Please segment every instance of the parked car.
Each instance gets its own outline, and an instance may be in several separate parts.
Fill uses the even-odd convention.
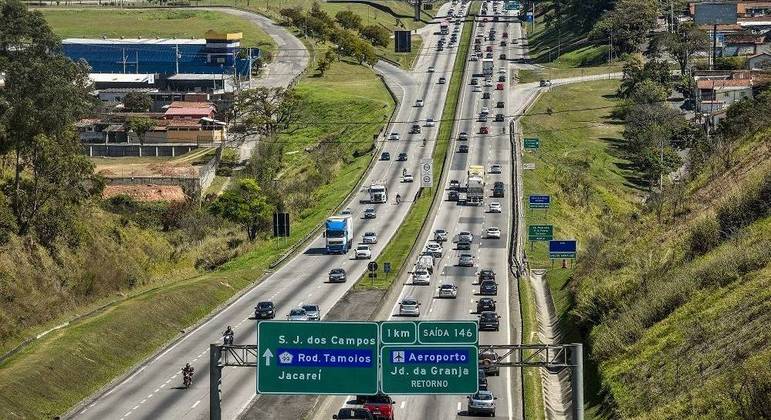
[[[358,259],[371,259],[371,255],[372,256],[370,247],[367,245],[360,245],[356,247],[355,252],[355,258]]]
[[[318,321],[321,319],[320,307],[316,304],[306,304],[302,305],[302,307],[305,311],[309,320],[313,320]]]
[[[329,271],[328,277],[329,283],[345,282],[347,278],[346,271],[342,268],[333,268],[333,269]]]
[[[448,282],[441,285],[438,289],[438,297],[441,298],[453,298],[453,299],[457,297],[457,286],[453,283]]]
[[[399,316],[414,316],[416,317],[420,315],[420,303],[415,298],[409,297],[405,297],[399,304]]]
[[[468,400],[467,411],[469,416],[483,415],[489,415],[495,418],[496,406],[495,400],[497,399],[491,391],[479,391],[472,395],[468,396]]]
[[[496,301],[491,298],[486,297],[484,298],[480,298],[477,302],[477,313],[482,313],[486,311],[496,311]]]
[[[378,240],[375,232],[365,232],[362,238],[362,242],[365,244],[376,244]]]
[[[304,309],[300,308],[295,308],[289,311],[291,312],[287,315],[287,319],[290,321],[307,321],[309,320],[308,315]]]
[[[499,331],[500,326],[499,315],[492,311],[483,311],[479,316],[478,327],[479,331]]]
[[[275,319],[275,306],[273,302],[269,301],[262,301],[257,304],[254,309],[254,315],[255,319]]]

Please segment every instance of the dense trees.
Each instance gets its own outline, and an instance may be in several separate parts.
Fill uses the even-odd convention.
[[[666,33],[663,43],[669,52],[677,61],[680,67],[681,74],[685,74],[688,67],[690,58],[697,52],[709,49],[709,37],[707,33],[699,28],[694,22],[684,22],[678,26],[676,31],[671,33]]]
[[[335,21],[339,23],[344,29],[358,30],[362,28],[362,17],[351,11],[347,10],[338,12],[335,16]]]
[[[658,9],[655,0],[618,0],[613,9],[604,13],[602,17],[595,25],[592,31],[592,37],[597,38],[608,39],[612,38],[614,51],[625,53],[636,52],[645,41],[648,33],[654,28],[658,14]]]
[[[127,93],[123,99],[124,109],[130,112],[145,112],[149,110],[152,105],[152,100],[149,95],[139,92],[132,92]]]
[[[250,241],[254,241],[260,231],[265,231],[269,228],[275,208],[268,203],[256,181],[252,179],[240,179],[236,187],[225,192],[213,203],[210,209],[211,212],[241,226],[245,231]]]
[[[73,63],[61,54],[58,41],[39,12],[29,12],[23,4],[15,0],[2,2],[0,18],[0,72],[6,73],[6,87],[0,90],[0,154],[5,155],[11,163],[11,171],[2,173],[0,181],[7,205],[14,218],[14,228],[19,235],[33,233],[44,243],[50,245],[59,237],[73,232],[72,215],[78,206],[99,190],[100,182],[93,176],[93,166],[80,152],[79,140],[71,125],[75,120],[89,111],[95,105],[89,93],[88,70],[85,65]]]
[[[384,47],[388,45],[391,34],[388,30],[380,26],[376,25],[369,25],[363,28],[362,28],[360,32],[363,37],[371,42],[374,46],[380,46]]]

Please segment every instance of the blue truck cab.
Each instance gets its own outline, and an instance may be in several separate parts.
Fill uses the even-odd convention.
[[[348,252],[352,245],[353,239],[352,214],[329,217],[326,221],[324,237],[326,238],[326,254],[344,254]]]

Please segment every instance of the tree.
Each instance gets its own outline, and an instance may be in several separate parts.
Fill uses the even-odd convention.
[[[327,50],[323,57],[318,61],[317,66],[317,70],[322,77],[329,68],[333,62],[337,60],[337,55],[334,50],[329,49],[331,50]]]
[[[386,47],[389,43],[390,38],[391,34],[388,30],[380,26],[376,25],[369,25],[363,28],[362,28],[360,32],[362,36],[376,46]]]
[[[685,74],[691,57],[695,53],[709,49],[709,37],[707,33],[699,28],[694,22],[684,22],[679,25],[676,32],[666,34],[663,43],[669,52],[677,61],[680,67],[681,74]]]
[[[275,208],[267,203],[266,197],[262,192],[256,181],[252,179],[241,179],[236,187],[225,192],[213,203],[210,209],[211,212],[243,227],[250,241],[255,240],[258,233],[269,228]]]
[[[260,135],[272,138],[279,130],[284,129],[297,118],[299,110],[299,100],[292,89],[259,87],[261,88],[251,89],[240,92],[236,98],[234,106],[235,112],[234,117],[242,127],[242,132],[246,135]]]
[[[6,86],[0,90],[0,154],[11,155],[13,171],[11,175],[4,173],[0,176],[0,182],[15,219],[18,234],[25,235],[33,230],[46,245],[51,245],[56,236],[73,226],[66,225],[81,204],[92,195],[99,193],[101,183],[93,173],[93,165],[81,154],[79,138],[72,129],[74,121],[91,111],[95,104],[90,94],[87,66],[71,61],[62,55],[59,42],[39,12],[31,12],[17,0],[6,0],[0,7],[0,71],[6,73]]]
[[[666,61],[654,59],[644,63],[638,55],[633,55],[628,58],[623,67],[623,72],[622,81],[618,91],[620,96],[625,97],[629,97],[636,89],[637,85],[647,80],[663,87],[668,92],[671,87],[671,72]]]
[[[339,11],[335,16],[335,19],[343,28],[357,30],[361,29],[362,25],[362,17],[349,10]]]
[[[665,87],[657,83],[650,79],[646,79],[636,85],[628,97],[630,101],[635,104],[651,104],[663,102],[669,97],[669,90]]]
[[[658,10],[655,0],[618,0],[613,9],[605,13],[592,29],[591,37],[605,39],[612,38],[614,51],[622,53],[629,53],[636,52],[645,41],[648,34],[655,27]]]
[[[140,145],[144,145],[145,136],[147,132],[154,128],[156,124],[154,120],[150,118],[146,117],[130,117],[126,123],[126,127],[131,131],[135,133],[139,139]]]
[[[124,108],[126,111],[133,112],[145,112],[149,110],[152,105],[152,100],[150,96],[144,93],[138,92],[128,92],[123,100]]]
[[[658,103],[654,104],[642,104],[631,107],[627,115],[623,136],[627,142],[627,148],[629,152],[629,158],[648,181],[650,186],[658,179],[661,189],[663,175],[671,172],[680,165],[681,160],[673,145],[673,140],[679,132],[680,134],[688,123],[679,112],[665,104]]]

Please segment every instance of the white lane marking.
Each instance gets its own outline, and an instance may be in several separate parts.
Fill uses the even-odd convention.
[[[191,407],[191,409],[193,409],[198,405],[200,404],[201,400],[197,400]]]
[[[400,405],[400,408],[403,409],[404,409],[406,404],[406,400],[403,400]]]
[[[170,379],[166,381],[163,385],[166,385],[172,380]]]
[[[133,410],[137,410],[135,409],[139,408],[139,405],[136,405],[136,406],[131,409]]]
[[[147,398],[146,398],[142,400],[141,400],[139,404],[141,405],[142,404],[145,402],[146,402]]]
[[[155,393],[159,392],[160,388],[161,387],[157,388],[156,388],[153,393]]]
[[[460,412],[462,408],[462,404],[463,403],[459,402],[457,404],[457,411]]]

